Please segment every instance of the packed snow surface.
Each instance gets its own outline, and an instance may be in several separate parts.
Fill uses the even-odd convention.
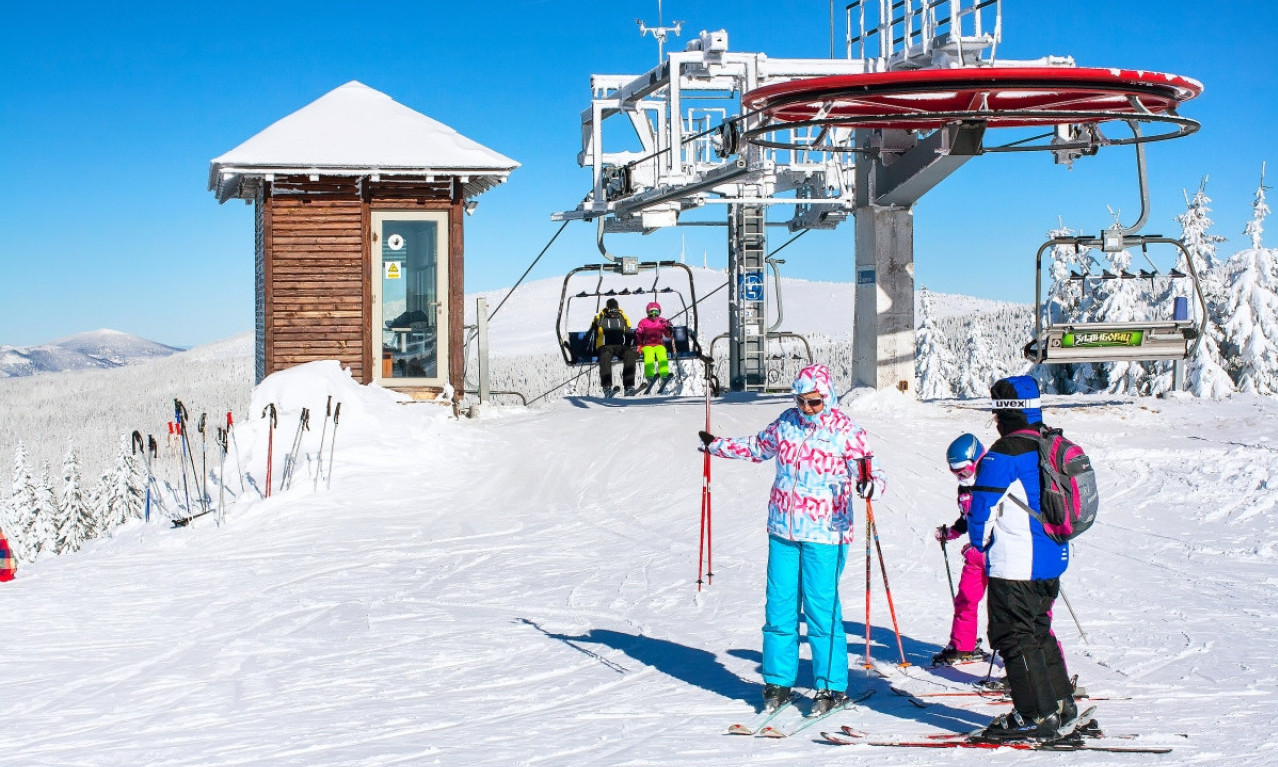
[[[437,404],[405,404],[385,390],[357,385],[334,363],[314,363],[270,377],[254,392],[253,411],[273,402],[281,415],[273,437],[256,417],[235,427],[248,490],[229,465],[226,522],[204,517],[186,529],[136,522],[76,553],[24,566],[4,595],[0,765],[703,765],[874,763],[1278,764],[1278,541],[1273,534],[1278,441],[1271,439],[1278,401],[1241,395],[1217,402],[1192,399],[1046,398],[1046,417],[1086,447],[1099,469],[1103,505],[1099,523],[1079,540],[1063,585],[1088,641],[1058,604],[1055,623],[1070,669],[1094,697],[1103,729],[1176,748],[1171,756],[1086,753],[1059,755],[829,746],[818,732],[845,724],[892,735],[971,730],[1007,708],[975,698],[933,698],[920,708],[862,669],[865,574],[860,549],[853,545],[842,584],[855,691],[874,690],[866,703],[785,741],[726,735],[728,724],[749,718],[762,690],[758,667],[764,586],[765,504],[773,466],[716,460],[713,465],[713,584],[696,589],[702,471],[695,433],[705,422],[704,400],[654,397],[614,401],[571,398],[541,410],[487,409],[483,419],[458,421]],[[925,668],[949,635],[949,592],[933,527],[954,520],[954,485],[941,459],[947,443],[964,430],[992,442],[992,420],[976,401],[917,402],[898,394],[855,391],[844,406],[866,429],[890,487],[874,508],[909,670],[893,670],[900,656],[875,562],[872,656],[900,686],[919,691],[985,675],[983,664],[950,669],[947,682]],[[787,397],[735,396],[713,403],[713,432],[741,436],[759,430],[789,405]],[[277,484],[303,406],[312,412],[291,489],[261,500],[269,438]],[[325,400],[342,403],[330,479],[317,476]]]

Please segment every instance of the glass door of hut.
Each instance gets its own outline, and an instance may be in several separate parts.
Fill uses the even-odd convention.
[[[373,339],[380,339],[380,364],[375,362],[376,379],[389,386],[444,386],[448,377],[447,278],[447,214],[443,212],[376,212],[372,213]]]

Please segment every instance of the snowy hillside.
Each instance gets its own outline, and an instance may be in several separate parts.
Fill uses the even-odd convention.
[[[103,329],[52,341],[46,344],[23,347],[0,345],[0,377],[18,377],[52,372],[119,367],[171,355],[182,350],[113,330]]]
[[[133,522],[78,552],[24,566],[13,583],[2,584],[0,675],[8,690],[0,709],[6,735],[0,765],[65,764],[124,765],[719,765],[865,762],[888,765],[1022,763],[1264,765],[1278,762],[1278,552],[1272,532],[1278,452],[1265,432],[1278,416],[1273,398],[1141,400],[1115,397],[1048,398],[1046,416],[1084,444],[1098,466],[1104,505],[1098,525],[1081,538],[1063,584],[1088,640],[1060,609],[1055,620],[1070,668],[1094,696],[1103,728],[1177,749],[1166,757],[1095,753],[1051,756],[828,746],[812,731],[781,741],[724,735],[727,725],[748,716],[761,691],[758,669],[763,590],[764,510],[772,466],[720,461],[713,463],[713,585],[695,592],[702,458],[693,448],[706,411],[699,399],[649,398],[616,403],[570,398],[537,410],[497,409],[487,419],[455,421],[439,406],[400,404],[385,391],[356,386],[334,363],[317,363],[273,376],[255,391],[250,413],[273,401],[281,410],[273,447],[276,478],[303,405],[321,413],[328,394],[343,403],[329,491],[317,476],[321,419],[303,437],[298,479],[290,491],[261,500],[268,436],[265,420],[250,419],[236,429],[250,488],[231,504],[221,528],[202,518],[189,528]],[[845,398],[845,407],[867,430],[890,487],[875,509],[904,645],[915,676],[948,635],[949,595],[933,527],[953,519],[953,483],[941,460],[945,444],[964,429],[990,440],[990,415],[975,402],[920,403],[890,392]],[[959,731],[979,726],[1006,708],[977,699],[940,698],[920,709],[862,670],[864,568],[855,545],[842,585],[855,691],[874,691],[863,706],[830,719],[885,735]],[[758,430],[788,405],[785,397],[736,396],[713,405],[713,431],[738,436]],[[875,659],[897,661],[896,642],[877,573],[872,618]],[[239,492],[237,471],[227,468],[229,494]]]
[[[30,377],[0,378],[0,399],[6,406],[0,409],[0,463],[8,473],[16,445],[22,440],[32,459],[30,464],[38,471],[47,462],[56,473],[70,444],[75,446],[82,462],[92,477],[102,470],[134,429],[165,439],[168,421],[173,420],[173,400],[179,397],[196,417],[205,410],[217,415],[231,409],[241,418],[245,413],[253,380],[253,336],[249,332],[212,344],[128,365],[56,372]]]

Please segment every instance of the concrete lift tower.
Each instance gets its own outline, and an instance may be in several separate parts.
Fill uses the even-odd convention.
[[[767,389],[766,356],[770,327],[766,297],[767,227],[785,226],[790,232],[835,228],[850,216],[854,219],[856,296],[853,342],[853,385],[914,389],[913,204],[973,156],[994,151],[1051,151],[1057,163],[1070,163],[1107,145],[1136,144],[1193,133],[1199,124],[1175,114],[1176,107],[1202,89],[1188,78],[1131,70],[1077,68],[1070,57],[1051,56],[1031,61],[995,60],[1001,36],[1001,0],[854,0],[845,6],[846,59],[781,59],[729,50],[727,31],[704,32],[642,75],[591,75],[592,104],[582,112],[582,150],[577,163],[592,170],[592,190],[575,209],[553,214],[553,220],[595,220],[600,253],[622,273],[635,259],[616,258],[604,247],[605,234],[708,223],[681,219],[685,213],[712,205],[725,205],[729,261],[729,387],[734,391]],[[995,146],[985,141],[991,128],[1038,133]],[[607,119],[628,132],[628,150],[611,149],[617,130],[603,130]],[[1101,128],[1118,121],[1131,126],[1132,137],[1109,138]],[[1161,132],[1143,135],[1139,124],[1159,124]]]

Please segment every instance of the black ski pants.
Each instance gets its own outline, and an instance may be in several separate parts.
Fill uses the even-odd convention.
[[[636,369],[637,354],[633,347],[618,345],[604,345],[598,349],[598,361],[601,385],[605,391],[611,388],[613,379],[612,368],[614,358],[620,358],[623,365],[622,377],[624,386],[628,388],[634,386]]]
[[[1015,709],[1029,722],[1058,711],[1059,702],[1072,698],[1073,691],[1056,638],[1052,633],[1050,611],[1059,591],[1059,579],[1024,581],[990,578],[987,591],[988,633],[991,647],[1002,656]]]

